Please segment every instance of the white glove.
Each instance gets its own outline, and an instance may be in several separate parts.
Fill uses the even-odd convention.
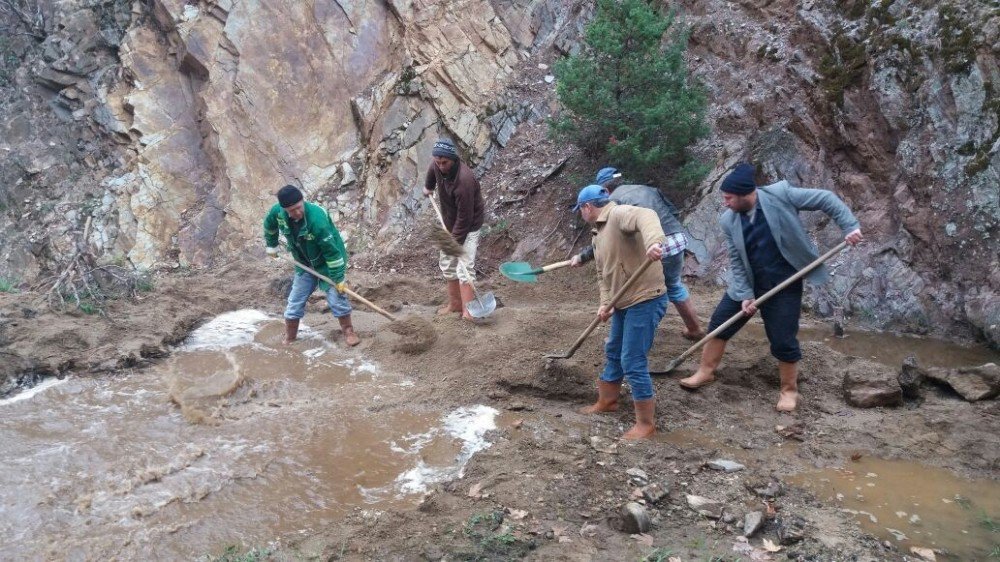
[[[267,256],[276,259],[279,257],[278,248],[276,247],[268,247],[267,246],[266,251]]]

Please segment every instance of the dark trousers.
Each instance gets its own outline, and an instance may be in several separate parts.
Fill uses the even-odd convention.
[[[770,343],[771,354],[780,361],[792,363],[797,362],[801,359],[801,352],[797,338],[803,290],[803,282],[799,280],[773,296],[759,307],[759,311],[763,318],[766,334]],[[733,300],[726,293],[711,316],[709,331],[716,329],[741,310],[741,302]],[[716,336],[727,341],[732,337],[749,321],[749,317],[744,317]],[[779,283],[762,283],[758,280],[755,284],[755,296],[758,297]]]

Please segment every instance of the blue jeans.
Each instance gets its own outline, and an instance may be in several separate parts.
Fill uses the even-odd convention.
[[[305,313],[306,302],[318,285],[318,279],[310,273],[297,270],[294,276],[291,290],[288,296],[287,305],[284,315],[285,319],[301,319]],[[338,318],[350,315],[352,310],[351,306],[346,296],[336,291],[335,287],[330,287],[327,292],[327,301],[334,316]]]
[[[611,319],[610,333],[605,348],[607,363],[600,377],[602,381],[616,383],[627,377],[631,389],[633,400],[645,400],[653,397],[654,393],[648,366],[647,354],[652,345],[659,322],[665,314],[668,301],[666,294],[656,298],[641,302],[624,309],[616,309]]]
[[[669,302],[673,303],[684,302],[689,298],[688,290],[682,280],[682,273],[684,261],[684,251],[672,256],[665,257],[661,260]]]

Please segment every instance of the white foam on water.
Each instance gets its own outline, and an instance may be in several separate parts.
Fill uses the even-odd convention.
[[[436,483],[462,477],[466,465],[475,453],[487,448],[492,444],[484,438],[486,433],[496,428],[496,417],[499,411],[484,405],[478,405],[470,407],[463,407],[445,417],[441,428],[434,428],[431,433],[443,433],[459,439],[463,442],[461,452],[457,455],[455,464],[444,467],[428,466],[423,460],[419,460],[416,466],[399,475],[395,482],[396,488],[403,494],[423,493],[432,485]]]
[[[68,377],[61,379],[51,377],[45,379],[35,386],[7,398],[0,400],[0,406],[6,405],[29,399],[48,389],[61,384],[67,381]]]
[[[270,319],[268,315],[260,311],[251,309],[244,309],[221,314],[193,331],[180,347],[181,351],[189,351],[207,349],[226,349],[253,343],[254,336],[259,330],[262,323]]]

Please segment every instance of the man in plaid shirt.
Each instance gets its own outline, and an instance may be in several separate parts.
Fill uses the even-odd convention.
[[[614,167],[604,167],[597,174],[596,183],[606,188],[610,193],[610,200],[619,204],[630,205],[650,209],[657,213],[662,227],[667,238],[663,246],[663,256],[661,260],[669,302],[673,303],[684,323],[683,337],[693,341],[700,340],[705,335],[694,308],[687,289],[682,279],[683,261],[687,240],[673,204],[656,188],[644,185],[625,184],[621,178],[622,174]],[[589,246],[571,260],[574,267],[581,266],[593,259],[593,247]]]

